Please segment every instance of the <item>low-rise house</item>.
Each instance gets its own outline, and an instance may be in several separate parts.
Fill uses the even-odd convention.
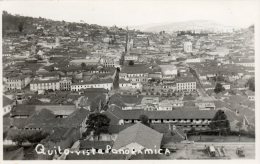
[[[192,78],[184,77],[180,78],[179,77],[176,81],[176,88],[177,86],[176,90],[179,91],[189,91],[187,92],[195,91],[196,89],[196,80]]]
[[[240,66],[249,67],[255,67],[255,63],[254,60],[250,59],[240,59],[240,58],[237,60],[232,61],[232,63]]]
[[[119,74],[119,78],[121,78],[126,80],[130,80],[132,82],[140,83],[144,83],[148,81],[148,77],[149,73],[151,70],[148,66],[140,64],[135,64],[132,66],[126,66],[122,68]]]
[[[231,86],[230,84],[225,83],[221,83],[222,85],[225,89],[226,90],[230,90]]]
[[[55,91],[60,90],[60,80],[35,80],[31,82],[30,85],[30,90],[33,91],[40,91],[51,90]]]
[[[113,79],[109,78],[110,79],[95,79],[90,81],[78,83],[75,83],[71,84],[71,90],[74,91],[80,91],[81,89],[94,88],[103,88],[109,90],[111,90],[113,87]]]
[[[216,108],[214,102],[197,102],[196,101],[195,106],[198,106],[200,110],[215,110]]]
[[[141,83],[137,83],[129,81],[123,79],[119,79],[119,88],[123,90],[136,89],[137,89],[141,90],[142,88],[142,84]]]
[[[76,109],[77,108],[73,105],[16,105],[10,113],[10,117],[15,118],[28,118],[34,114],[36,112],[38,112],[42,110],[42,109],[46,109],[52,112],[56,116],[54,117],[60,118],[64,118],[68,117],[68,115],[72,114]]]
[[[100,58],[88,58],[86,59],[77,59],[70,61],[70,64],[73,65],[82,65],[80,64],[84,63],[88,66],[89,65],[94,65],[92,66],[97,65],[100,63]]]
[[[162,100],[159,104],[159,109],[157,109],[162,111],[169,110],[173,110],[175,106],[176,107],[182,107],[184,105],[182,101],[178,100]]]
[[[255,101],[255,93],[249,90],[245,92],[246,96],[247,96],[248,100],[253,101]]]
[[[187,60],[186,58],[186,63],[198,63],[202,62],[202,59],[200,58],[188,58]]]
[[[100,62],[103,66],[104,64],[104,67],[119,67],[119,58],[103,58],[105,57],[101,58]]]
[[[8,90],[21,90],[27,86],[31,81],[31,77],[28,75],[19,75],[15,76],[5,77],[4,80],[6,86]]]
[[[177,75],[177,67],[173,65],[160,65],[161,70],[162,74],[162,78],[165,79],[172,79],[176,77]]]
[[[60,86],[60,90],[69,91],[71,90],[71,86],[72,82],[71,78],[66,77],[62,77],[64,78],[61,78],[60,82],[59,80]]]
[[[9,113],[10,113],[10,112],[15,104],[15,102],[7,97],[5,96],[3,96],[3,116]]]
[[[166,124],[171,123],[177,125],[175,126],[180,126],[188,130],[192,128],[193,127],[199,130],[207,129],[209,124],[214,116],[216,112],[216,110],[198,110],[194,108],[194,109],[186,109],[183,107],[169,111],[147,111],[143,109],[129,110],[123,110],[120,108],[116,106],[111,106],[107,112],[106,113],[111,119],[115,119],[116,116],[117,124],[130,124],[134,123],[139,122],[139,116],[141,115],[145,115],[149,118],[149,122],[153,124],[163,123]]]

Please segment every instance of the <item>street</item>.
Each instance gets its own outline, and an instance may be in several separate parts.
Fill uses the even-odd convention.
[[[222,142],[224,143],[216,142],[196,142],[193,144],[176,144],[177,150],[177,151],[168,156],[162,157],[165,159],[254,159],[255,157],[255,143],[251,142],[245,142],[247,143],[239,142]],[[208,146],[213,146],[217,149],[218,148],[224,147],[225,151],[225,156],[219,156],[219,154],[216,155],[216,157],[210,157],[205,149],[205,145]],[[245,157],[240,157],[236,154],[236,150],[239,146],[244,148]]]

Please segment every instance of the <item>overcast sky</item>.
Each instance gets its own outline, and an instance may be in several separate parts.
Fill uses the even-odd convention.
[[[41,2],[37,1],[9,2],[2,2],[2,9],[13,14],[21,14],[19,15],[49,18],[57,20],[62,20],[76,22],[83,20],[87,23],[92,24],[96,24],[110,26],[115,25],[123,27],[128,26],[133,26],[154,23],[164,23],[169,22],[169,23],[182,21],[195,20],[212,20],[225,25],[236,25],[245,27],[254,23],[256,19],[256,11],[258,8],[257,0],[195,0],[168,0],[152,1],[146,0],[138,1],[122,0],[124,1],[110,0],[93,0],[91,1],[64,1],[49,1]]]

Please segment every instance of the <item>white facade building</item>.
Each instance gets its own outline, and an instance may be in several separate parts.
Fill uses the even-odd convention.
[[[190,42],[184,42],[184,52],[189,53],[193,52],[192,51],[192,43]]]

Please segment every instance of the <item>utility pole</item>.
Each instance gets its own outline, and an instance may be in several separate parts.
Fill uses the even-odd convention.
[[[241,137],[240,126],[239,128],[239,143],[241,139]]]

